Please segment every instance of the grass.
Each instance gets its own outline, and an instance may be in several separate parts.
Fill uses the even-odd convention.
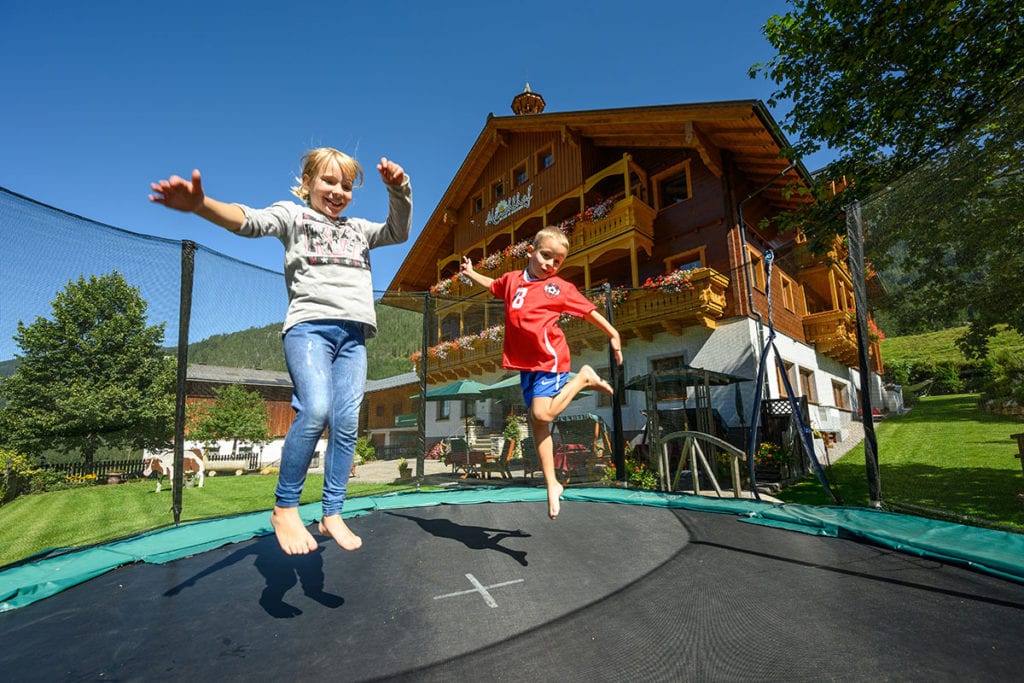
[[[171,490],[166,485],[160,493],[155,493],[155,483],[149,479],[112,486],[94,486],[23,496],[0,508],[0,567],[48,549],[92,545],[165,526],[173,522]],[[207,477],[203,488],[184,488],[182,500],[182,522],[266,510],[272,507],[277,476]],[[349,498],[405,489],[408,485],[353,483],[349,485]],[[300,503],[318,502],[324,476],[309,474]]]
[[[933,332],[895,337],[888,337],[880,342],[882,357],[887,364],[901,361],[963,364],[964,359],[955,342],[966,330],[966,326]],[[1003,351],[1024,355],[1024,336],[1001,325],[1000,331],[989,342],[989,355],[993,356]]]
[[[876,426],[882,499],[885,507],[974,524],[1024,532],[1024,482],[1016,442],[1009,435],[1024,432],[1021,421],[978,411],[976,394],[923,397],[908,414],[888,418]],[[863,442],[832,466],[828,474],[845,505],[860,506],[869,504]],[[814,475],[782,491],[777,496],[787,502],[822,505],[832,503]]]

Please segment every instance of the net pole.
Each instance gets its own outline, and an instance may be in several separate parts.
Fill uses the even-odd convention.
[[[619,365],[614,350],[609,342],[608,348],[611,385],[614,389],[612,400],[612,447],[614,463],[618,480],[623,483],[626,477],[625,462],[624,436],[622,422],[621,391],[624,391],[624,380],[622,374],[622,369]],[[607,282],[603,284],[605,304],[605,317],[614,327],[614,319],[611,284]]]
[[[425,435],[426,415],[427,371],[428,353],[431,298],[428,290],[424,295],[421,346],[420,374],[419,381],[420,385],[417,426],[417,438],[418,450],[416,470],[417,479],[422,479],[425,475],[426,433]]]
[[[848,263],[853,280],[856,315],[856,330],[860,384],[861,388],[861,418],[864,430],[865,463],[870,505],[875,508],[881,508],[881,488],[876,434],[873,425],[870,376],[869,339],[867,324],[868,303],[867,299],[863,244],[863,235],[861,206],[859,201],[855,201],[845,207],[847,235],[848,239]]]
[[[178,330],[175,404],[174,443],[172,493],[172,508],[174,524],[179,524],[182,510],[183,470],[187,383],[189,328],[191,309],[196,243],[188,240],[183,240],[181,244],[181,265]]]

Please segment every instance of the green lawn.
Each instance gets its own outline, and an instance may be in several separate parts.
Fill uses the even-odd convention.
[[[173,523],[171,490],[168,485],[155,494],[155,481],[141,480],[113,486],[95,486],[23,496],[0,508],[0,567],[46,549],[90,545],[161,527]],[[248,475],[240,477],[226,476],[206,478],[203,488],[184,488],[182,502],[182,522],[270,509],[273,504],[277,476]],[[395,491],[409,487],[404,485],[350,483],[349,497]],[[300,503],[319,502],[323,476],[310,474]]]
[[[976,524],[994,525],[1024,532],[1024,479],[1015,441],[1010,438],[1011,434],[1024,432],[1021,421],[980,411],[976,408],[977,394],[923,397],[908,414],[888,418],[876,425],[881,487],[883,503],[895,509],[910,510],[929,516],[940,516]],[[862,443],[834,465],[828,474],[845,505],[862,506],[868,503],[864,450]],[[823,505],[831,502],[814,475],[784,490],[777,496],[787,502]]]
[[[956,339],[966,331],[966,326],[932,332],[894,337],[888,337],[880,342],[882,357],[886,363],[891,363],[906,360],[913,362],[924,361],[935,363],[947,363],[960,364],[964,362],[964,358],[956,345]],[[1024,354],[1024,336],[1002,325],[997,334],[989,341],[989,357],[993,356],[1001,352]]]

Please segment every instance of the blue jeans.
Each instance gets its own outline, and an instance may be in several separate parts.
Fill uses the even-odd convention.
[[[330,431],[326,453],[322,504],[324,516],[341,514],[357,439],[359,413],[365,386],[367,364],[364,331],[362,323],[340,320],[319,320],[295,324],[285,333],[283,342],[286,363],[293,383],[292,406],[296,413],[285,439],[278,482],[275,495],[279,507],[297,507],[314,450],[326,427]]]

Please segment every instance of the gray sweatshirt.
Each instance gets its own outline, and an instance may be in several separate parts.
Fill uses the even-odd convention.
[[[289,304],[282,332],[300,322],[315,320],[345,320],[363,323],[367,339],[376,335],[376,327],[369,250],[376,247],[401,243],[407,240],[411,229],[412,200],[410,183],[406,180],[401,186],[388,185],[389,213],[386,223],[376,223],[364,219],[341,216],[337,222],[306,206],[290,202],[278,202],[263,210],[240,205],[247,218],[237,234],[248,237],[276,236],[285,247],[284,264]]]

